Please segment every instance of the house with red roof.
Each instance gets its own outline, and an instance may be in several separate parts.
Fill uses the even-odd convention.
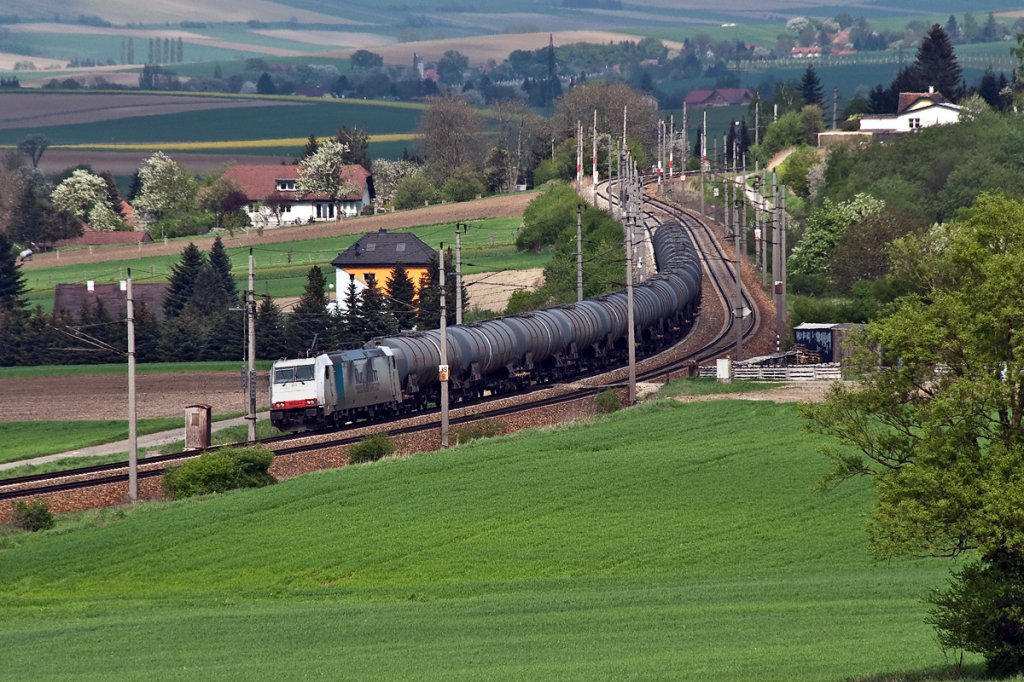
[[[224,178],[234,183],[245,196],[247,201],[246,212],[255,225],[261,222],[269,226],[275,226],[333,220],[360,214],[365,207],[370,205],[374,195],[371,173],[359,165],[347,165],[342,167],[340,173],[342,186],[351,190],[334,200],[323,193],[300,193],[297,188],[300,165],[249,164],[238,164],[226,169]]]
[[[687,106],[700,108],[711,107],[732,106],[736,105],[747,106],[753,101],[753,92],[747,88],[717,88],[713,89],[702,89],[694,90],[687,94],[684,100]]]

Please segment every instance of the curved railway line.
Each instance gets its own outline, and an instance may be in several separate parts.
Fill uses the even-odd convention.
[[[704,265],[706,287],[701,305],[702,313],[710,305],[722,306],[724,323],[711,333],[711,339],[695,348],[680,350],[693,335],[693,328],[674,346],[637,364],[637,380],[651,380],[689,372],[696,365],[734,350],[735,320],[728,312],[736,284],[734,266],[706,220],[694,213],[648,195],[645,200],[642,227],[649,233],[666,221],[678,221],[689,232]],[[585,399],[611,386],[623,386],[624,367],[570,384],[535,386],[530,391],[514,396],[502,396],[497,399],[498,407],[486,407],[493,399],[453,405],[451,424],[457,425],[486,420]],[[126,461],[0,480],[0,500],[63,495],[101,487],[118,488],[121,492],[113,496],[114,503],[123,501],[128,474]],[[364,438],[370,429],[398,436],[436,431],[438,427],[438,409],[388,423],[356,424],[330,432],[280,436],[259,441],[274,451],[276,459],[348,446]],[[168,466],[194,457],[199,453],[192,451],[150,457],[139,461],[138,477],[140,481],[160,476]],[[754,312],[742,320],[744,339],[757,333],[761,318],[756,301],[744,290],[744,305]],[[602,183],[605,193],[597,192],[611,205],[606,183]],[[695,329],[703,319],[699,317]]]

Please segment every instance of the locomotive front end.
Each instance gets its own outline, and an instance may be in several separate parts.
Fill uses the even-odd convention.
[[[271,372],[271,422],[277,429],[292,431],[302,428],[316,428],[323,420],[324,412],[323,385],[317,381],[317,357],[304,359],[282,360],[274,363]]]

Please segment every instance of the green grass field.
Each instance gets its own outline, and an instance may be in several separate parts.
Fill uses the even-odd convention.
[[[53,472],[107,463],[128,461],[128,453],[126,451],[112,454],[82,457],[67,457],[39,464],[25,464],[7,469],[0,470],[0,480],[29,475]],[[222,445],[243,442],[247,440],[248,425],[226,427],[212,432],[211,437],[211,445]],[[184,439],[153,447],[139,447],[139,457],[146,457],[156,453],[163,454],[184,450]],[[282,434],[265,419],[259,419],[257,423],[257,438],[261,439]],[[127,425],[123,422],[120,432],[112,431],[104,435],[105,440],[97,441],[96,444],[126,439],[127,435]],[[173,425],[156,428],[156,424],[144,433],[154,433],[162,430],[183,428],[183,422],[179,419],[151,421],[172,421]],[[69,446],[45,452],[39,452],[31,456],[54,454],[84,447],[81,443],[75,442]],[[6,461],[15,462],[27,458],[16,454]],[[214,421],[218,421],[236,416],[228,414],[214,417]],[[0,435],[6,432],[4,423],[0,423]],[[80,422],[72,422],[72,429]],[[76,431],[80,436],[84,431]],[[46,448],[50,450],[51,446],[47,444]]]
[[[407,133],[417,130],[422,106],[408,103],[370,102],[337,99],[317,100],[295,98],[296,106],[251,106],[150,116],[141,116],[89,123],[33,127],[32,132],[44,135],[54,144],[89,144],[251,140],[334,135],[342,124],[361,128],[372,134]],[[0,129],[0,145],[14,145],[25,136],[25,128]]]
[[[0,422],[0,464],[111,442],[128,438],[128,422],[124,420],[104,420],[100,421],[54,421]],[[160,419],[144,419],[138,421],[138,433],[142,435],[182,427],[184,420],[175,418]]]
[[[0,626],[6,670],[19,679],[459,679],[835,680],[921,673],[947,664],[924,620],[923,594],[946,578],[951,565],[945,560],[906,560],[875,564],[868,557],[864,524],[872,499],[867,481],[853,482],[826,496],[813,489],[827,465],[791,406],[731,401],[687,405],[661,401],[586,424],[481,441],[448,451],[315,474],[266,489],[68,517],[52,532],[0,537]]]
[[[266,244],[255,248],[256,290],[259,295],[267,293],[275,297],[301,295],[307,280],[308,269],[313,265],[320,265],[329,275],[329,281],[333,281],[333,268],[330,263],[338,254],[356,241],[361,235],[346,235],[337,237]],[[167,281],[172,266],[180,260],[180,253],[170,256],[145,256],[132,260],[60,266],[25,270],[25,279],[29,290],[27,298],[30,306],[40,305],[45,310],[52,310],[54,290],[56,283],[82,283],[91,280],[101,283],[117,282],[127,276],[127,270],[131,268],[134,281],[146,283]],[[463,238],[463,257],[466,274],[512,269],[544,267],[550,260],[550,253],[520,253],[513,246],[521,218],[494,218],[467,222],[469,228]],[[443,223],[401,230],[411,232],[428,244],[437,247],[442,242],[454,244],[454,223]],[[246,278],[248,247],[231,247],[231,239],[224,239],[238,285],[242,286]],[[188,244],[188,238],[180,240],[182,249]]]

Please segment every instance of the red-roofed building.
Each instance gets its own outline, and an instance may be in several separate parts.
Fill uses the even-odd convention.
[[[684,100],[688,107],[709,107],[732,106],[736,105],[747,106],[753,101],[753,94],[748,88],[717,88],[715,89],[702,89],[694,90],[687,94]]]
[[[82,236],[71,239],[59,240],[55,246],[59,248],[85,246],[132,245],[151,242],[152,238],[148,232],[143,230],[119,231],[98,231],[86,224],[83,228]]]
[[[791,48],[791,56],[801,58],[811,58],[820,57],[822,54],[822,48],[816,45],[814,46],[797,46]]]
[[[346,216],[357,216],[372,200],[374,194],[371,174],[360,165],[348,165],[341,168],[342,185],[351,187],[352,191],[332,202],[324,193],[300,194],[297,189],[299,165],[239,164],[231,167],[224,173],[224,177],[234,183],[245,195],[248,203],[246,210],[253,223],[261,221],[271,225],[294,224],[337,219]]]

